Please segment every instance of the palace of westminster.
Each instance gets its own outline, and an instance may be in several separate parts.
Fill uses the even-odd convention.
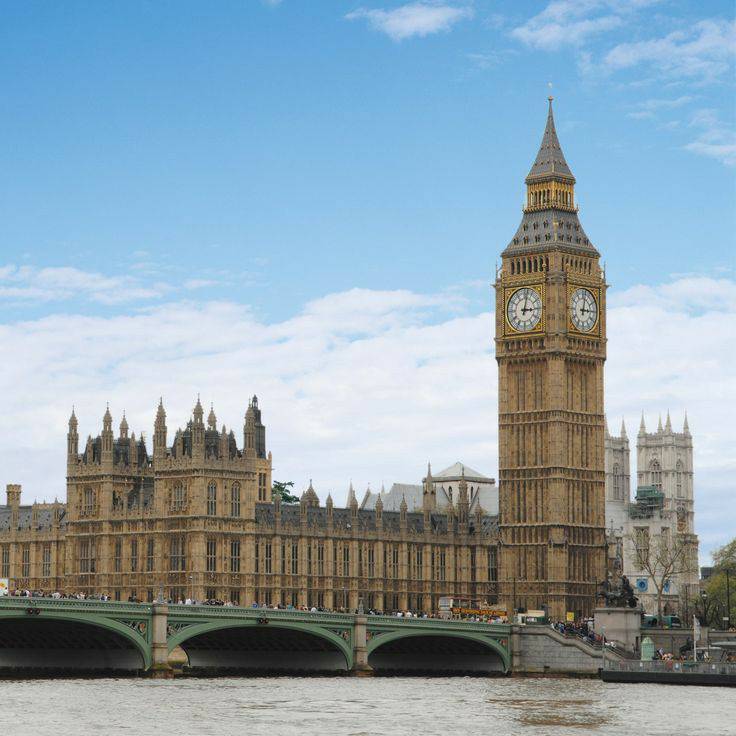
[[[459,463],[434,475],[429,468],[420,485],[396,484],[387,492],[367,493],[360,504],[351,485],[346,508],[335,508],[330,495],[322,506],[311,482],[298,503],[285,503],[272,491],[272,464],[258,400],[253,396],[246,411],[241,445],[232,430],[218,429],[214,409],[206,419],[199,399],[189,422],[170,439],[163,402],[156,413],[151,454],[122,417],[116,437],[109,409],[104,415],[102,433],[80,446],[77,417],[72,412],[67,435],[67,502],[21,504],[21,487],[7,485],[7,505],[0,507],[0,576],[11,588],[109,595],[116,599],[153,599],[162,588],[168,598],[217,598],[243,605],[257,603],[356,609],[361,602],[374,610],[437,611],[439,596],[450,596],[469,605],[505,609],[546,607],[552,617],[589,614],[596,605],[596,592],[615,556],[650,611],[653,583],[626,541],[635,533],[677,536],[687,542],[691,570],[667,582],[666,597],[671,610],[697,587],[697,538],[694,533],[692,440],[687,424],[675,433],[670,418],[653,433],[646,433],[643,417],[637,440],[637,500],[630,498],[629,445],[624,426],[619,437],[609,436],[604,413],[604,363],[606,355],[606,285],[598,254],[579,223],[574,177],[559,146],[551,100],[541,146],[526,180],[527,195],[520,226],[503,253],[495,284],[495,339],[499,386],[499,483]]]

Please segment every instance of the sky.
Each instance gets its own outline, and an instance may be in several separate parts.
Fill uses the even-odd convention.
[[[695,447],[696,524],[703,558],[736,535],[734,409],[736,390],[736,123],[734,72],[736,37],[732,2],[667,0],[328,2],[258,0],[17,3],[2,0],[0,7],[0,385],[5,406],[0,416],[0,483],[22,482],[25,501],[64,497],[66,422],[74,404],[82,437],[99,431],[107,402],[117,424],[124,410],[132,429],[150,436],[158,398],[164,396],[170,432],[187,422],[198,393],[239,436],[249,395],[259,394],[276,476],[344,502],[351,479],[359,494],[395,482],[419,482],[430,459],[437,470],[458,461],[497,477],[497,387],[491,294],[494,265],[519,224],[526,176],[541,139],[550,93],[563,150],[576,178],[581,221],[604,260],[609,288],[606,411],[613,432],[624,419],[633,441],[643,412],[650,430],[669,409],[678,430],[687,411]]]

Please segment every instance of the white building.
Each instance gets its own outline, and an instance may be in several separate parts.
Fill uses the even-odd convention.
[[[637,438],[637,493],[633,500],[630,494],[630,463],[629,442],[623,422],[619,437],[605,435],[606,519],[610,542],[621,550],[623,573],[628,576],[647,613],[657,613],[656,588],[650,575],[642,569],[637,559],[634,540],[638,535],[648,539],[652,549],[669,534],[671,548],[685,541],[690,547],[685,562],[687,572],[672,576],[665,584],[665,602],[668,611],[682,611],[684,600],[695,596],[699,584],[697,563],[698,541],[694,528],[693,453],[692,439],[685,416],[682,432],[673,432],[669,411],[664,428],[660,418],[656,432],[647,433],[643,416]]]

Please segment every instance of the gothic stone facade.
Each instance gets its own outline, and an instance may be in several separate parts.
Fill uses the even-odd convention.
[[[502,254],[502,265],[496,277],[496,356],[498,364],[499,402],[500,583],[502,598],[511,607],[539,608],[547,602],[551,616],[561,620],[567,612],[590,614],[595,603],[596,585],[604,578],[606,561],[605,531],[603,367],[606,355],[606,286],[597,251],[580,226],[575,198],[575,179],[560,148],[550,100],[547,122],[539,152],[526,180],[527,195],[520,227]]]
[[[618,557],[623,573],[629,577],[646,611],[655,615],[658,610],[656,588],[650,574],[641,568],[636,552],[635,539],[645,537],[655,548],[662,533],[672,541],[668,546],[671,550],[683,550],[682,559],[677,564],[677,573],[667,580],[664,601],[668,612],[684,612],[699,590],[698,563],[698,539],[694,527],[693,443],[686,416],[681,433],[674,431],[668,411],[664,428],[660,418],[656,432],[647,432],[643,416],[637,439],[637,502],[630,497],[629,440],[623,422],[619,437],[607,434],[605,441],[606,473],[606,520],[610,546]],[[662,569],[655,569],[655,575],[662,577]]]
[[[77,417],[72,413],[68,434],[67,503],[21,505],[20,486],[8,486],[8,505],[0,508],[0,577],[10,578],[10,587],[152,599],[161,589],[170,598],[218,598],[243,604],[260,603],[355,609],[362,598],[365,606],[380,610],[407,609],[437,611],[439,596],[448,595],[476,601],[492,601],[495,595],[497,522],[478,507],[471,513],[467,483],[460,481],[456,504],[437,510],[436,486],[430,472],[423,483],[423,511],[411,513],[403,503],[397,512],[384,511],[379,499],[372,510],[360,510],[352,492],[346,508],[335,508],[330,496],[323,507],[310,483],[299,504],[283,504],[271,498],[271,454],[266,451],[265,429],[255,396],[246,411],[242,448],[238,446],[233,432],[218,428],[213,410],[205,423],[199,400],[185,429],[176,432],[172,446],[167,445],[166,413],[160,403],[155,422],[152,456],[123,419],[116,438],[109,410],[104,415],[102,434],[89,440],[80,454]]]

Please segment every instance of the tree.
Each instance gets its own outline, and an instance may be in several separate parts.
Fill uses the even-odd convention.
[[[736,600],[736,538],[729,543],[715,550],[712,554],[714,564],[712,572],[705,585],[705,600],[707,604],[708,623],[715,628],[721,628],[726,623],[723,619],[728,619],[727,625],[732,627],[734,622],[733,611]]]
[[[663,528],[660,533],[650,538],[649,527],[636,528],[634,534],[626,536],[634,548],[634,557],[637,567],[648,575],[656,590],[658,621],[661,622],[663,614],[665,586],[674,578],[690,573],[697,569],[697,561],[695,557],[695,548],[689,536],[679,534],[671,535],[669,528]]]
[[[294,487],[294,482],[284,482],[274,481],[272,487],[272,498],[276,496],[280,498],[281,503],[288,504],[292,504],[299,503],[299,498],[291,493],[289,489]]]

